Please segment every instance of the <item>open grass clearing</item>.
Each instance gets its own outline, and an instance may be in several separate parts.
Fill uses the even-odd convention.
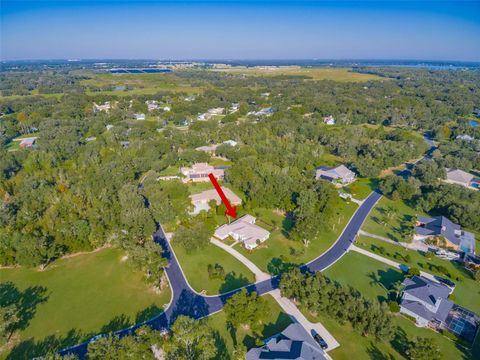
[[[0,356],[15,359],[22,359],[42,355],[48,350],[73,345],[99,333],[114,331],[128,326],[138,321],[142,321],[161,313],[164,305],[170,302],[171,293],[168,287],[158,295],[144,281],[142,273],[134,271],[122,258],[125,254],[123,251],[111,248],[59,260],[52,264],[44,272],[36,269],[20,268],[4,269],[0,270],[1,283],[12,282],[22,293],[22,299],[29,305],[25,312],[25,328],[19,332],[15,346],[9,355],[5,353]]]
[[[254,67],[250,68],[242,67],[238,67],[213,70],[233,74],[253,76],[270,76],[268,77],[279,76],[305,77],[314,80],[329,80],[343,82],[364,82],[374,80],[379,80],[386,81],[387,79],[374,75],[352,72],[350,68],[336,68],[314,67],[305,67],[291,66],[293,67],[259,68]]]

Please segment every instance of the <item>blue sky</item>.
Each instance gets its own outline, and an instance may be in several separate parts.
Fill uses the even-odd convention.
[[[111,58],[176,59],[407,59],[480,61],[480,1],[461,2],[413,1],[354,2],[338,1],[82,1],[25,1],[1,0],[0,56],[2,60],[21,59]]]

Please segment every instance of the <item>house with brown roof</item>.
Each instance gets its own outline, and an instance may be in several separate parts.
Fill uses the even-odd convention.
[[[200,193],[194,194],[190,196],[191,201],[194,206],[194,210],[191,214],[198,214],[203,210],[207,211],[211,208],[209,205],[210,201],[215,201],[216,205],[220,205],[222,201],[220,197],[215,189],[210,189]],[[225,187],[221,187],[225,195],[232,205],[235,206],[241,205],[242,201],[233,191]]]
[[[473,175],[469,173],[459,169],[446,169],[447,171],[446,180],[445,178],[444,182],[448,183],[461,185],[468,188],[476,190],[480,189],[480,180]]]
[[[225,167],[215,167],[210,165],[206,163],[197,163],[189,167],[183,167],[180,169],[184,177],[183,182],[205,182],[209,181],[208,174],[212,173],[218,180],[223,180],[225,172]]]

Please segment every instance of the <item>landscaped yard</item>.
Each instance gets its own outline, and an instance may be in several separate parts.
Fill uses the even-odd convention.
[[[312,321],[321,321],[325,326],[340,343],[340,347],[329,353],[333,359],[350,359],[353,353],[356,359],[397,359],[404,358],[402,354],[406,341],[411,341],[417,336],[434,338],[442,353],[445,360],[467,358],[476,358],[468,353],[464,354],[462,349],[449,339],[431,330],[416,327],[413,322],[400,315],[395,316],[394,322],[397,327],[395,339],[390,343],[377,342],[373,337],[364,337],[351,328],[349,324],[341,325],[336,321],[325,314],[320,314],[315,317],[303,309],[303,313]],[[323,273],[327,276],[345,285],[349,285],[360,291],[366,298],[384,300],[388,295],[388,287],[395,282],[403,279],[403,275],[397,270],[382,263],[358,253],[351,251]]]
[[[179,261],[185,275],[192,288],[199,292],[205,290],[207,295],[213,295],[227,292],[249,284],[255,282],[255,276],[250,270],[232,256],[219,247],[209,243],[206,248],[200,249],[189,254],[185,250],[182,246],[176,245],[173,240],[171,244]],[[213,265],[218,264],[225,269],[226,279],[209,279],[208,266],[209,264]]]
[[[387,243],[383,241],[364,236],[360,236],[356,241],[356,245],[377,254],[393,260],[410,266],[419,268],[421,270],[450,279],[456,283],[456,287],[453,293],[453,300],[460,305],[480,314],[480,284],[473,279],[470,272],[466,270],[460,265],[434,256],[430,259],[428,259],[420,253],[416,251],[406,249],[400,246]],[[440,271],[438,267],[443,267],[450,274],[450,278]],[[383,251],[380,250],[383,246]]]
[[[353,203],[342,202],[339,202],[336,218],[335,228],[321,234],[318,238],[311,241],[307,248],[300,242],[289,240],[286,236],[291,226],[291,222],[283,217],[270,210],[262,210],[254,211],[251,215],[258,217],[257,224],[258,225],[272,231],[270,237],[262,245],[255,249],[250,251],[244,248],[242,244],[237,244],[234,248],[247,257],[261,269],[266,272],[273,274],[285,271],[290,266],[294,264],[303,264],[308,262],[319,256],[329,248],[336,240],[358,206]],[[275,220],[275,225],[271,222]]]
[[[263,341],[264,339],[277,334],[285,329],[291,322],[291,320],[288,315],[284,313],[274,298],[268,294],[262,297],[268,302],[270,310],[268,314],[263,314],[261,319],[265,326],[261,335],[253,334],[252,331],[241,328],[233,329],[228,326],[226,317],[224,312],[222,311],[208,317],[208,323],[213,329],[219,333],[219,347],[222,351],[221,354],[217,354],[217,358],[222,359],[234,359],[231,357],[235,344],[243,343],[249,349],[255,346],[255,342],[259,340]]]
[[[125,253],[117,249],[105,249],[100,251],[59,260],[42,271],[34,269],[17,268],[0,270],[2,286],[11,281],[21,292],[21,297],[29,310],[24,312],[27,319],[25,329],[19,333],[16,346],[9,355],[3,353],[0,358],[25,359],[45,354],[49,350],[61,348],[78,343],[98,333],[113,331],[152,317],[163,311],[163,306],[169,302],[171,297],[170,289],[166,288],[162,293],[157,294],[145,284],[141,272],[134,272],[122,258]]]
[[[389,238],[395,241],[411,242],[411,236],[407,238],[402,234],[402,230],[407,226],[411,226],[410,220],[418,215],[426,215],[422,212],[414,209],[401,200],[393,201],[383,196],[370,214],[363,225],[362,230],[377,235]]]
[[[347,187],[343,188],[343,190],[351,194],[355,199],[362,200],[368,197],[369,194],[374,190],[378,188],[378,179],[366,178],[358,178],[351,184]]]

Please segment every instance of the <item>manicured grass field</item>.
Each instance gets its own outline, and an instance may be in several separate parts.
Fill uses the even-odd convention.
[[[170,288],[166,288],[161,294],[157,294],[146,285],[140,272],[134,272],[122,259],[124,252],[117,249],[105,249],[100,251],[59,260],[43,271],[21,268],[0,270],[1,283],[11,282],[23,293],[22,298],[28,306],[25,315],[28,320],[24,330],[19,333],[16,346],[7,357],[5,353],[0,356],[15,359],[24,359],[45,354],[49,350],[54,350],[78,343],[101,332],[108,332],[123,328],[140,320],[142,321],[161,313],[165,304],[169,303],[171,296]]]
[[[443,359],[471,359],[475,357],[446,337],[431,330],[416,327],[413,322],[400,315],[395,316],[394,323],[397,328],[394,340],[389,343],[378,342],[374,338],[362,336],[351,328],[349,324],[341,325],[336,321],[325,314],[320,314],[315,317],[303,309],[303,313],[312,321],[321,321],[342,346],[329,353],[335,359],[350,359],[353,353],[356,359],[402,359],[406,342],[412,340],[417,336],[434,338],[442,353]],[[331,267],[324,272],[325,275],[345,285],[349,285],[358,290],[367,298],[382,300],[386,299],[388,295],[388,287],[396,281],[403,279],[403,275],[397,270],[382,263],[358,253],[351,251]]]
[[[187,279],[192,287],[198,292],[205,290],[207,295],[213,295],[227,292],[244,286],[255,281],[255,276],[244,265],[222,249],[212,244],[208,244],[206,248],[188,254],[183,247],[175,244],[173,240],[171,243],[173,248]],[[213,265],[218,264],[224,268],[226,274],[226,278],[222,280],[209,278],[207,269],[209,264]]]
[[[419,268],[421,270],[450,279],[456,283],[456,287],[453,293],[453,300],[460,305],[480,314],[480,284],[473,279],[471,273],[466,270],[460,265],[434,256],[430,259],[425,258],[421,253],[375,239],[364,236],[360,236],[356,241],[356,245],[370,251],[382,256],[407,265]],[[449,277],[437,270],[440,265],[444,267],[450,275]],[[378,247],[383,247],[385,250],[383,254],[379,252]]]
[[[232,329],[227,325],[227,320],[224,311],[208,316],[208,323],[214,330],[218,332],[218,343],[221,353],[216,355],[218,359],[233,359],[232,354],[235,344],[243,343],[249,349],[255,346],[255,342],[259,340],[263,341],[264,339],[277,334],[285,329],[291,322],[291,320],[288,315],[284,313],[273,297],[269,295],[262,296],[269,305],[270,310],[268,314],[264,314],[261,319],[265,326],[261,335],[255,334],[250,330],[246,330],[242,328]]]
[[[252,215],[257,216],[259,220],[257,224],[271,231],[273,219],[275,222],[275,228],[271,233],[270,238],[263,243],[260,247],[250,251],[244,248],[240,243],[233,247],[247,257],[261,269],[266,272],[273,274],[285,271],[289,266],[307,263],[320,255],[328,249],[336,240],[358,206],[353,203],[347,203],[343,201],[339,203],[338,214],[335,218],[339,220],[335,222],[335,229],[331,229],[322,233],[317,239],[313,239],[307,248],[302,243],[288,239],[285,233],[290,227],[289,220],[268,210],[259,212],[260,217],[253,213]]]
[[[310,78],[314,80],[330,80],[342,82],[363,82],[373,80],[389,80],[375,75],[357,73],[353,72],[348,68],[328,68],[318,67],[312,68],[290,67],[283,67],[281,68],[274,69],[242,68],[220,69],[214,71],[219,71],[242,75],[261,76],[302,76]]]
[[[381,300],[386,300],[388,290],[396,281],[403,281],[404,277],[401,271],[363,255],[354,251],[350,251],[332,266],[323,272],[326,276],[345,285],[350,285],[361,292],[366,297]]]
[[[402,233],[402,227],[407,225],[409,220],[417,215],[425,215],[424,213],[409,206],[401,200],[394,201],[384,197],[382,197],[370,214],[366,220],[362,228],[364,231],[391,239],[395,241],[411,242],[411,238],[406,238]],[[389,207],[396,211],[390,219],[386,219],[386,211]],[[386,224],[381,223],[383,219],[387,220]]]
[[[359,178],[347,187],[341,189],[351,194],[355,199],[362,200],[368,197],[368,195],[378,187],[378,179],[366,178]]]

